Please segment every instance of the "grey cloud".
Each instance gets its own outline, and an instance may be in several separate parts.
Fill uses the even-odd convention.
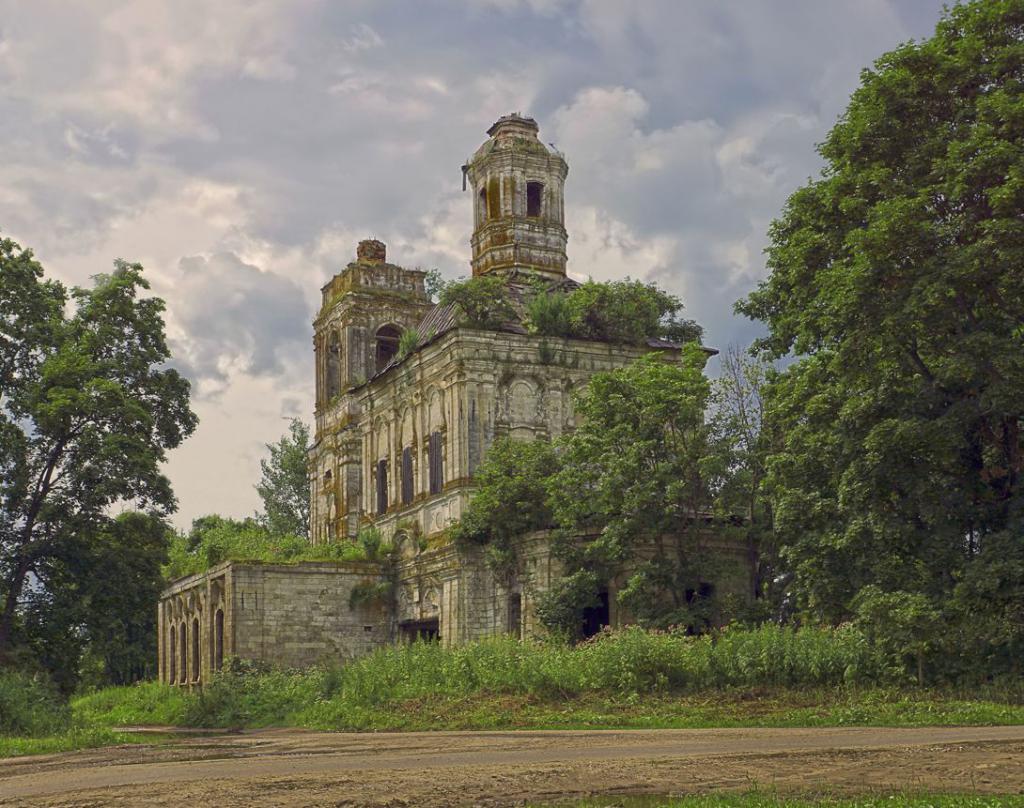
[[[175,301],[169,308],[169,317],[182,335],[173,342],[174,362],[189,376],[200,383],[225,381],[233,371],[253,375],[279,375],[283,379],[306,378],[309,367],[309,323],[311,316],[302,290],[290,281],[246,263],[233,253],[218,253],[208,257],[194,256],[181,259]]]

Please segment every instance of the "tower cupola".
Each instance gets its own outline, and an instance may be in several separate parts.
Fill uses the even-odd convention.
[[[568,172],[567,163],[557,150],[542,143],[538,137],[539,127],[534,119],[514,113],[500,118],[486,131],[489,137],[462,169],[473,193],[474,207],[474,229],[471,241],[473,275],[518,271],[554,278],[565,277],[567,233],[564,226],[564,182]]]

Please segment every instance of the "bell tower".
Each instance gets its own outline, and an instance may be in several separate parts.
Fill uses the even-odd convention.
[[[565,277],[567,233],[564,226],[564,182],[568,172],[567,163],[558,151],[545,145],[538,138],[539,127],[534,119],[514,113],[502,117],[487,130],[488,138],[462,169],[472,191],[474,203],[474,230],[471,238],[473,276],[494,272],[507,273],[518,271],[554,279]]]

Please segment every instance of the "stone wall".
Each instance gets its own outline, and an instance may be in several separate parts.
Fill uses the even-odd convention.
[[[304,667],[324,661],[340,661],[357,657],[393,641],[392,609],[387,601],[349,605],[355,587],[380,580],[381,566],[371,563],[304,562],[297,564],[273,564],[225,562],[204,573],[179,580],[163,591],[158,608],[158,660],[160,681],[184,685],[201,684],[230,656],[259,661],[282,667]]]

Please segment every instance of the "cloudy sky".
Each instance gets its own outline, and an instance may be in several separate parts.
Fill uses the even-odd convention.
[[[156,292],[166,299],[175,362],[192,380],[200,427],[168,464],[180,502],[179,525],[207,512],[244,516],[259,505],[253,489],[264,444],[280,436],[290,415],[312,420],[311,322],[321,285],[353,258],[356,240],[374,236],[387,242],[390,260],[456,277],[468,273],[471,207],[458,170],[498,116],[516,110],[534,116],[571,165],[566,191],[570,270],[576,277],[653,279],[684,298],[688,313],[704,325],[709,345],[748,344],[758,327],[732,315],[731,306],[764,276],[765,230],[789,193],[820,169],[814,149],[841,112],[862,68],[902,41],[929,36],[941,12],[941,0],[255,0],[115,2],[111,0],[0,0],[0,231],[34,250],[52,275],[80,285],[119,257],[143,263]]]

